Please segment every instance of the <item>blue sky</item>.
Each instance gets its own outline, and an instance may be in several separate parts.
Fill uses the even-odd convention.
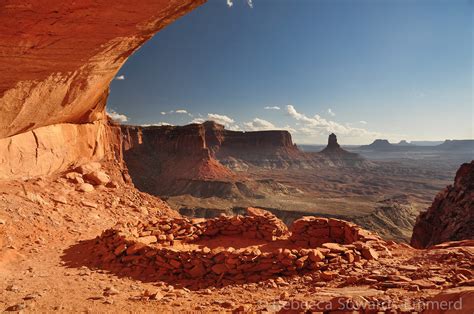
[[[297,143],[325,143],[329,133],[335,131],[343,144],[365,144],[376,138],[419,140],[429,140],[473,138],[474,117],[473,108],[473,0],[369,0],[253,0],[253,6],[249,6],[246,0],[234,0],[230,8],[225,0],[211,0],[162,30],[129,59],[113,82],[108,103],[109,110],[125,116],[130,124],[152,124],[167,123],[178,125],[209,119],[224,123],[227,128],[244,130],[289,129]]]

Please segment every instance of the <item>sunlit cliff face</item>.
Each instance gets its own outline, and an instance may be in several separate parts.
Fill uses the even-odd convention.
[[[129,1],[91,1],[69,2],[50,0],[40,2],[11,0],[1,5],[0,46],[2,75],[0,79],[0,138],[11,136],[43,126],[60,123],[84,123],[102,119],[110,82],[130,55],[157,32],[171,22],[205,2],[205,0],[145,0],[131,5]]]

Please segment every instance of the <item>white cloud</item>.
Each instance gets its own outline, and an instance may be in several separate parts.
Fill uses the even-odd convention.
[[[299,133],[298,132],[298,131],[289,125],[285,125],[284,127],[280,127],[276,126],[271,122],[263,119],[257,118],[256,118],[252,120],[253,121],[243,123],[243,129],[246,131],[254,131],[275,130],[285,130],[293,134]]]
[[[316,125],[319,124],[317,120],[312,118],[309,118],[303,114],[297,112],[293,105],[287,105],[287,113],[292,117],[297,120],[305,123],[314,124]]]
[[[171,110],[167,112],[164,111],[160,112],[162,116],[163,115],[178,114],[185,114],[191,117],[194,116],[186,110],[184,109],[178,109],[176,110]]]
[[[226,0],[227,5],[230,9],[233,5],[233,0]],[[251,8],[253,8],[253,0],[246,0],[247,5]]]
[[[334,117],[336,114],[332,111],[331,107],[330,109],[329,107],[327,111],[329,115]]]
[[[227,126],[229,126],[235,123],[235,121],[231,118],[225,115],[216,114],[214,113],[209,113],[207,116],[208,120],[211,120],[224,125]]]
[[[231,130],[241,130],[241,128],[233,119],[228,116],[219,114],[212,113],[208,113],[207,116],[206,120],[213,121],[219,124],[224,125],[226,129]]]
[[[116,76],[115,79],[116,80],[125,80],[125,76],[123,75],[118,75],[120,76]]]
[[[119,123],[126,122],[128,121],[128,117],[126,115],[117,113],[115,110],[111,109],[110,110],[108,109],[106,113],[112,120]]]
[[[291,133],[291,134],[295,134],[299,133],[298,131],[289,125],[286,125],[282,128],[280,129],[285,130]]]
[[[148,124],[144,124],[140,125],[143,127],[156,126],[173,126],[172,124],[165,122],[157,122],[159,123]]]
[[[206,121],[205,120],[205,119],[200,118],[196,118],[194,119],[190,122],[191,124],[195,123],[200,124]]]
[[[301,133],[306,135],[311,136],[323,135],[334,132],[334,133],[348,137],[365,137],[372,138],[381,136],[381,134],[376,132],[372,132],[361,128],[352,127],[348,125],[344,125],[337,122],[325,119],[318,115],[312,116],[314,117],[309,117],[301,113],[297,112],[293,105],[287,105],[287,113],[293,118],[298,121],[302,122],[303,126],[298,129]]]
[[[266,120],[258,118],[256,118],[252,121],[243,123],[245,131],[246,130],[252,131],[269,130],[273,130],[277,129],[274,124]]]
[[[366,121],[362,120],[358,122],[365,125],[368,123]]]
[[[279,110],[282,109],[278,106],[265,106],[264,109],[267,110]]]

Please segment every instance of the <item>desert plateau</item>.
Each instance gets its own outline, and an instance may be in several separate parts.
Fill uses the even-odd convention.
[[[472,2],[466,1],[315,1],[226,0],[58,1],[7,0],[0,3],[0,287],[0,311],[7,313],[382,313],[474,313],[474,123],[472,96],[472,53],[465,45],[472,46]]]

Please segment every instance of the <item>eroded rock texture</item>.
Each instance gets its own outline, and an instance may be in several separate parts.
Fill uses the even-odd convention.
[[[30,1],[7,0],[0,3],[0,68],[2,72],[0,79],[0,139],[48,126],[67,123],[80,124],[102,121],[104,125],[100,127],[95,124],[79,127],[75,132],[71,126],[58,126],[40,131],[55,134],[52,138],[62,139],[71,145],[76,143],[80,146],[104,146],[109,144],[102,141],[102,129],[105,125],[104,111],[110,82],[129,56],[160,29],[204,2],[206,0],[145,0],[132,3],[124,0],[111,1],[105,0],[62,1],[58,0]],[[44,174],[39,169],[50,169],[49,165],[41,162],[50,155],[59,160],[70,157],[62,154],[79,148],[58,150],[59,142],[43,144],[45,150],[55,151],[44,156],[41,149],[31,156],[30,150],[37,146],[34,142],[35,132],[1,142],[0,177],[9,171],[10,178]],[[28,155],[18,160],[18,170],[11,170],[11,158]],[[38,169],[30,169],[31,158],[35,159]],[[79,138],[75,142],[69,138],[74,131]],[[87,150],[85,157],[92,153]],[[27,164],[21,165],[26,158]]]
[[[468,239],[474,239],[474,161],[463,164],[457,172],[455,179],[454,184],[447,187],[437,195],[431,206],[427,211],[420,214],[415,225],[411,241],[411,245],[417,248],[425,248],[440,243]]]
[[[120,128],[112,126],[97,121],[93,123],[77,124],[59,124],[43,127],[7,138],[0,139],[0,180],[16,178],[28,178],[50,174],[85,163],[92,160],[100,160],[105,158],[110,160],[116,159],[121,163],[121,143]]]

